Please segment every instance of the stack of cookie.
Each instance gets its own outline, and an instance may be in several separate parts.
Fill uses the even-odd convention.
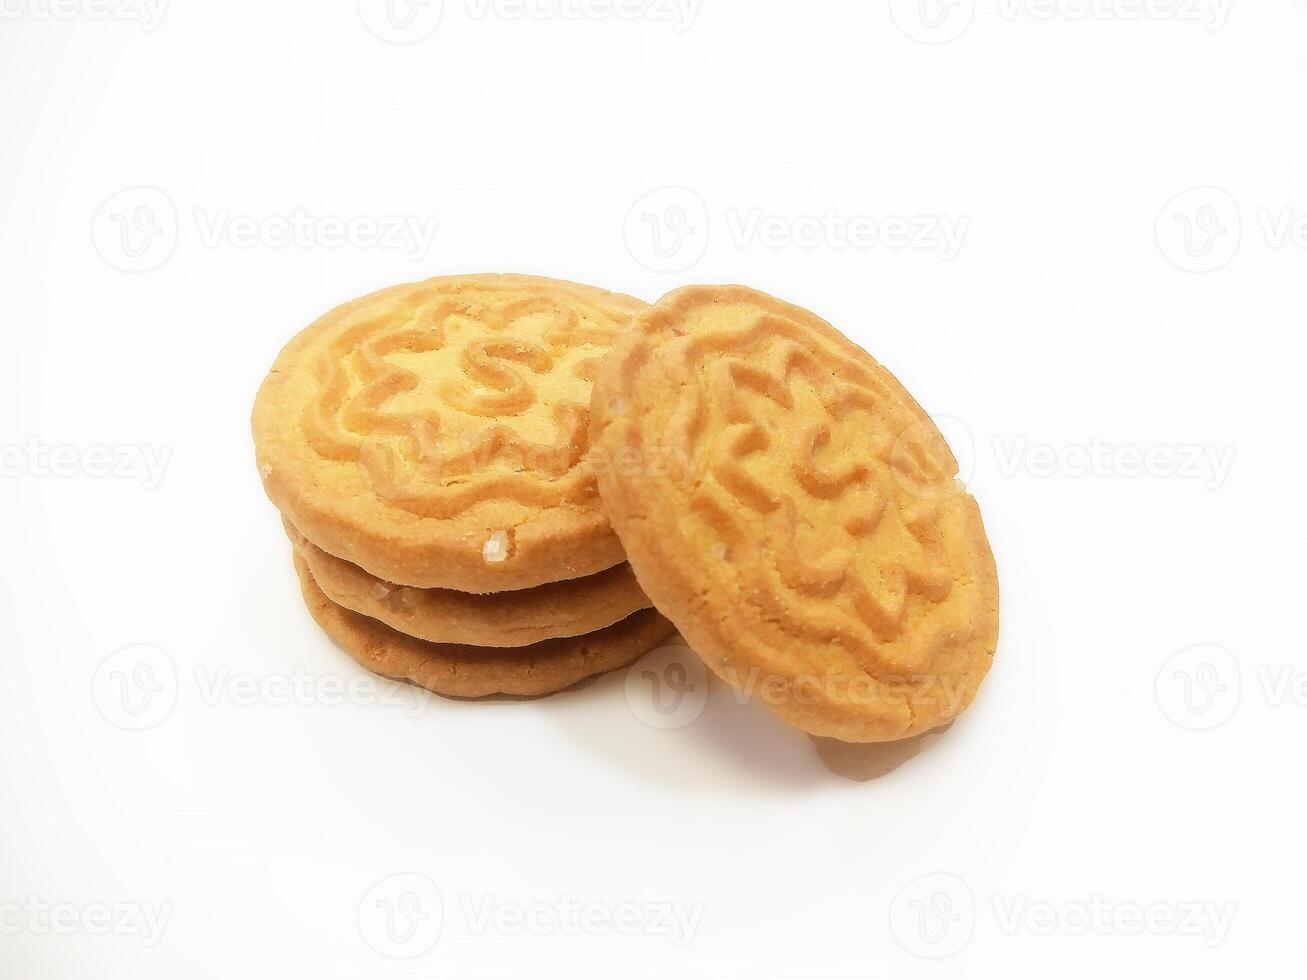
[[[598,363],[644,303],[597,289],[533,277],[488,275],[438,279],[387,289],[346,304],[313,323],[284,348],[256,397],[253,422],[257,461],[266,491],[283,516],[306,603],[323,630],[366,667],[452,697],[535,696],[565,689],[590,676],[625,666],[664,640],[673,630],[642,592],[602,508],[587,457],[589,402]]]
[[[541,695],[632,662],[677,629],[717,676],[804,731],[854,742],[893,742],[946,725],[973,701],[997,643],[998,576],[976,503],[957,479],[958,465],[932,421],[887,370],[828,323],[806,311],[745,287],[687,287],[653,305],[590,287],[525,276],[468,276],[398,286],[346,304],[311,325],[284,349],[259,393],[254,414],[256,454],[266,490],[284,517],[307,605],[325,631],[368,668],[448,696]]]

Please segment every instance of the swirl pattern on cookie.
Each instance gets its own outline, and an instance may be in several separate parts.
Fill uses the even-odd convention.
[[[269,496],[310,541],[386,580],[416,587],[486,592],[520,589],[591,574],[623,561],[623,553],[598,500],[594,475],[587,462],[590,394],[598,361],[645,303],[595,288],[533,277],[486,275],[442,278],[389,288],[339,307],[307,328],[282,351],[256,399],[253,423],[259,469]]]
[[[971,703],[996,646],[998,589],[993,559],[975,502],[956,479],[958,465],[933,422],[887,370],[828,324],[806,311],[744,287],[692,287],[672,293],[641,317],[613,351],[595,383],[591,437],[602,496],[643,588],[717,674],[808,732],[862,742],[902,739],[948,722]]]

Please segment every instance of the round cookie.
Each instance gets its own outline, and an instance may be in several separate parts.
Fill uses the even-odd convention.
[[[633,315],[648,307],[637,299],[581,285],[513,274],[438,278],[385,289],[340,306],[301,332],[280,353],[256,398],[252,422],[258,467],[269,497],[310,541],[385,580],[420,588],[442,588],[481,593],[525,588],[592,574],[622,562],[625,556],[602,508],[586,457],[591,386],[598,364]]]
[[[605,504],[643,589],[715,673],[804,731],[852,742],[893,741],[944,725],[969,705],[990,665],[998,633],[998,585],[994,562],[975,501],[956,478],[958,466],[934,423],[891,374],[829,324],[804,310],[743,286],[691,287],[673,292],[636,320],[599,371],[592,406],[592,458]]]
[[[305,539],[288,521],[284,521],[286,532],[321,590],[336,604],[389,625],[400,632],[435,643],[454,643],[485,647],[523,647],[550,638],[574,636],[603,629],[650,605],[627,562],[587,577],[522,590],[481,595],[441,589],[416,589],[384,582],[355,565],[328,554]]]
[[[528,647],[507,650],[451,644],[435,644],[399,633],[383,624],[332,603],[315,582],[304,560],[297,555],[294,561],[309,612],[325,632],[363,666],[386,677],[409,681],[445,697],[476,698],[499,694],[528,697],[560,692],[590,677],[630,665],[670,635],[673,627],[654,610],[643,610],[614,625],[584,636],[543,641]]]

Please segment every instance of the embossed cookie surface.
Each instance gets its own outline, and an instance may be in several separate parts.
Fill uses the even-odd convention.
[[[564,690],[589,677],[625,667],[662,642],[672,631],[671,624],[654,610],[644,610],[606,629],[578,637],[543,641],[532,646],[505,650],[450,644],[434,644],[398,632],[381,623],[334,604],[318,587],[304,560],[297,556],[295,562],[308,610],[324,631],[360,664],[386,677],[406,680],[446,697],[475,698],[500,694],[526,697],[539,696]]]
[[[693,287],[673,292],[635,322],[600,371],[593,400],[591,442],[602,495],[643,588],[715,673],[805,731],[861,743],[905,738],[948,722],[970,703],[989,666],[997,639],[998,586],[993,559],[975,502],[956,479],[957,463],[930,419],[885,368],[828,324],[806,311],[744,287]]]
[[[328,554],[306,540],[289,522],[285,522],[286,532],[320,588],[334,603],[382,622],[403,633],[433,642],[498,647],[522,647],[546,639],[578,635],[603,629],[650,605],[627,562],[587,577],[527,589],[481,595],[441,589],[418,589],[384,582],[355,565]]]
[[[521,589],[591,574],[620,563],[625,556],[601,506],[586,458],[590,393],[598,363],[634,314],[648,307],[636,299],[584,286],[525,276],[486,275],[435,279],[386,289],[341,306],[305,329],[282,351],[257,396],[253,422],[258,467],[270,498],[310,541],[386,580],[416,587],[482,592]]]

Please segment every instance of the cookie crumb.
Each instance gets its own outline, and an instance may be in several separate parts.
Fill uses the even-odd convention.
[[[500,530],[492,533],[484,543],[482,551],[483,560],[489,563],[498,563],[507,560],[511,552],[512,539],[510,531]]]

